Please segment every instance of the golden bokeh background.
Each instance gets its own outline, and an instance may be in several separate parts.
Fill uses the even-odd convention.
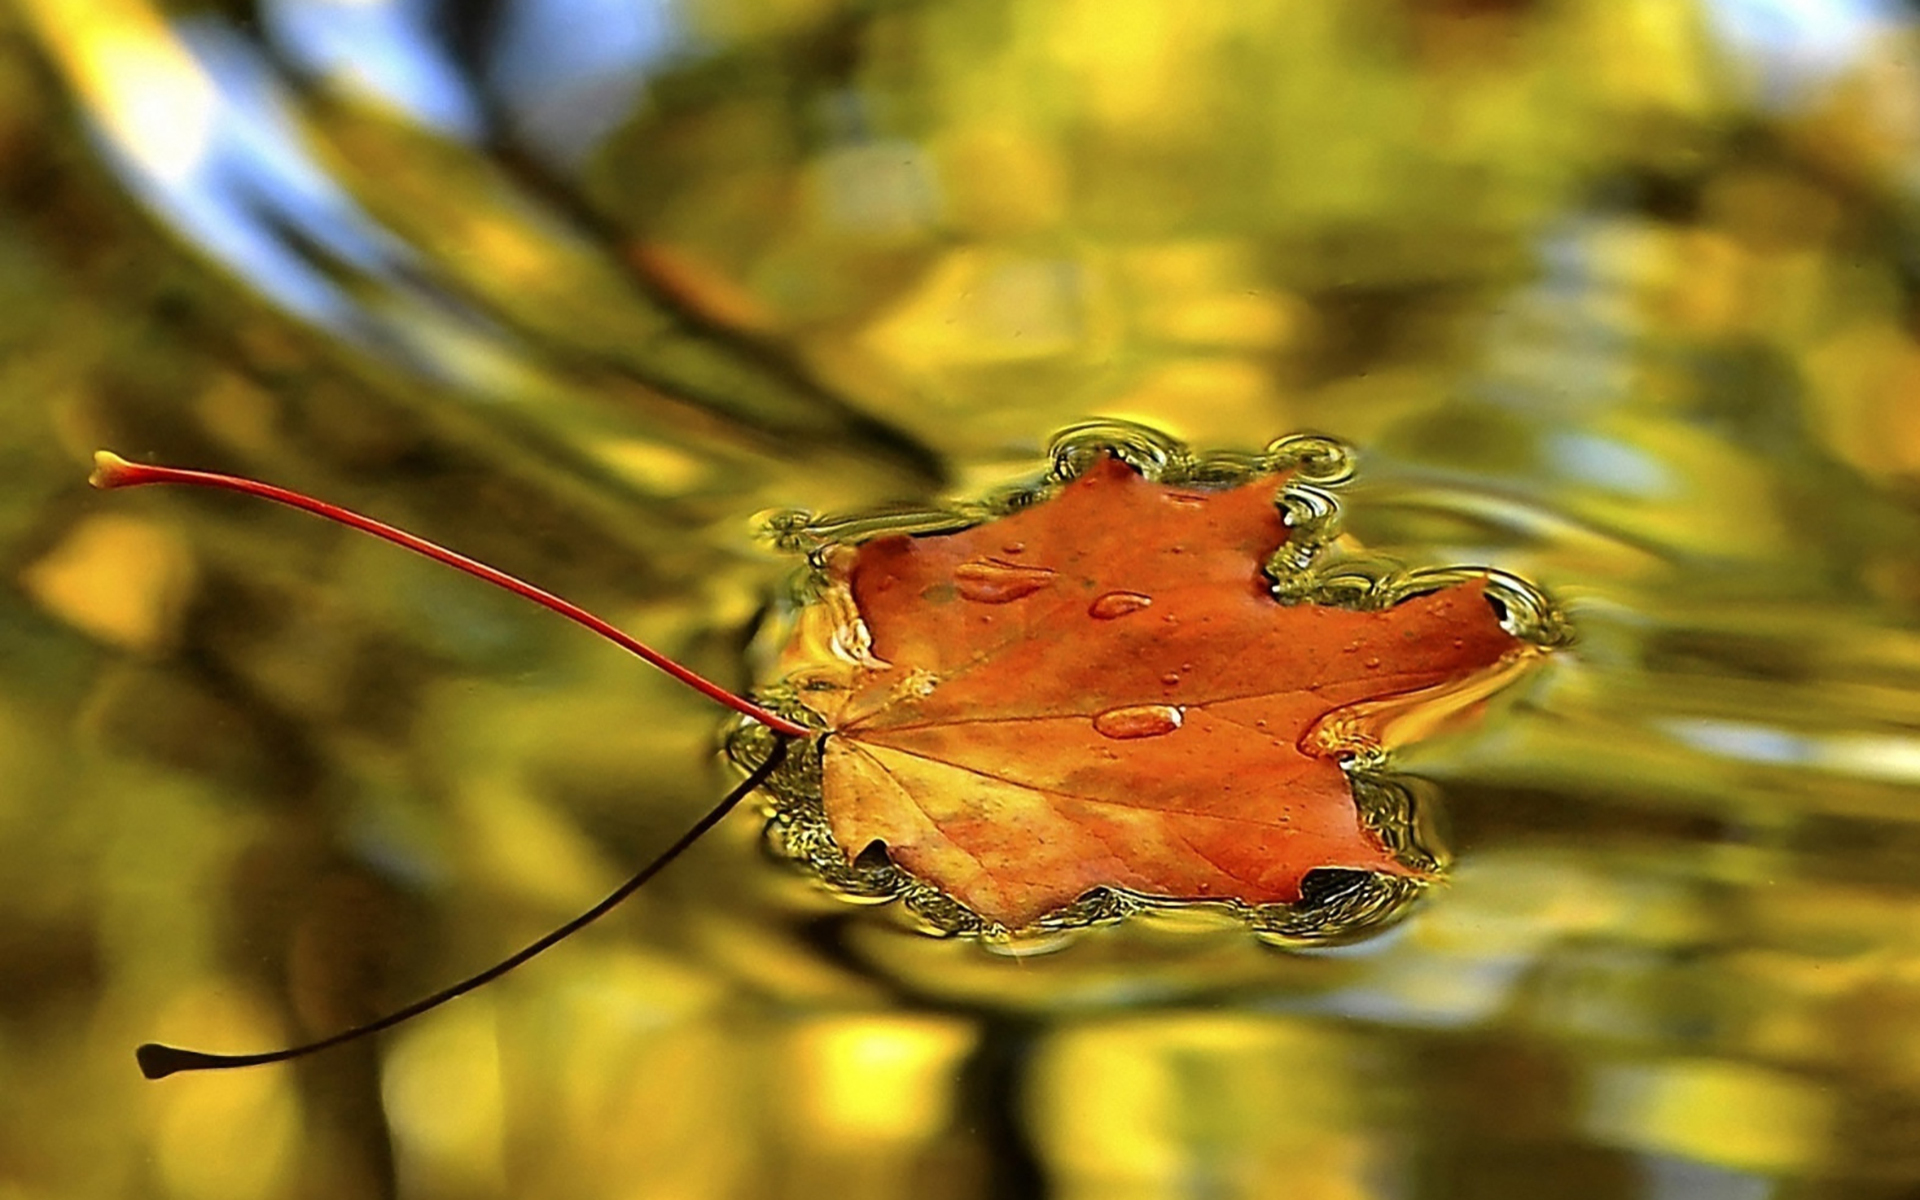
[[[1651,1197],[1913,1197],[1920,1171],[1920,8],[1877,0],[0,0],[0,1199],[358,1197]],[[90,452],[246,472],[375,513],[559,590],[712,675],[745,687],[765,665],[764,617],[789,567],[755,537],[756,515],[789,505],[833,512],[972,492],[1030,473],[1053,430],[1096,415],[1148,421],[1203,446],[1248,447],[1309,427],[1360,449],[1349,528],[1409,563],[1496,562],[1555,591],[1582,637],[1483,724],[1402,756],[1443,790],[1456,873],[1404,926],[1343,950],[1288,954],[1200,918],[1143,920],[1025,958],[932,939],[820,891],[763,853],[756,814],[741,812],[614,919],[496,986],[374,1043],[282,1068],[144,1083],[129,1050],[145,1038],[242,1051],[328,1033],[463,976],[585,907],[728,787],[714,708],[551,617],[345,531],[233,497],[87,490]]]

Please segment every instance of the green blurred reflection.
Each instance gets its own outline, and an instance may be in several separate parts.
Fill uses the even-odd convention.
[[[1920,271],[1920,51],[1913,8],[1885,0],[946,1],[512,0],[0,1],[0,839],[0,1197],[593,1196],[1905,1197],[1920,1185]],[[723,789],[715,711],[573,630],[377,544],[229,498],[87,492],[93,448],[262,475],[382,515],[557,589],[723,680],[750,682],[763,650],[752,631],[787,568],[753,540],[753,515],[779,505],[842,510],[983,487],[1028,470],[1053,429],[1094,414],[1147,420],[1200,444],[1252,446],[1299,427],[1339,434],[1365,454],[1349,524],[1366,544],[1414,562],[1491,561],[1545,583],[1569,604],[1584,640],[1482,726],[1402,757],[1445,788],[1456,879],[1393,935],[1334,953],[1281,954],[1202,921],[1147,920],[1023,960],[906,933],[887,912],[845,906],[767,859],[744,812],[606,929],[385,1042],[285,1069],[143,1084],[128,1051],[144,1038],[243,1050],[333,1031],[489,962],[593,900]]]

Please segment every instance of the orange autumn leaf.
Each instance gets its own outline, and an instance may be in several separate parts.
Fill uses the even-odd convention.
[[[1273,474],[1218,489],[1150,481],[1118,458],[1103,454],[1049,497],[958,533],[881,536],[822,555],[826,577],[786,653],[793,696],[828,729],[820,748],[820,807],[848,862],[870,847],[991,923],[1017,930],[1101,887],[1157,898],[1285,905],[1299,900],[1307,873],[1323,867],[1413,875],[1362,817],[1341,758],[1422,733],[1506,681],[1536,650],[1503,627],[1477,576],[1376,611],[1276,601],[1265,564],[1290,536],[1276,503],[1285,477]]]
[[[896,898],[935,927],[1002,937],[1010,930],[1091,924],[1145,905],[1224,902],[1238,907],[1262,936],[1317,939],[1354,933],[1402,911],[1435,859],[1420,844],[1411,794],[1374,776],[1385,747],[1445,726],[1567,632],[1550,602],[1521,579],[1484,569],[1403,572],[1378,561],[1315,561],[1333,539],[1338,505],[1320,488],[1347,478],[1347,452],[1311,434],[1277,440],[1261,455],[1199,455],[1141,425],[1087,425],[1056,437],[1048,483],[983,506],[819,524],[798,513],[775,520],[773,531],[788,546],[812,545],[811,596],[787,653],[790,675],[763,703],[734,693],[557,594],[371,517],[246,476],[132,462],[100,450],[90,482],[104,490],[166,483],[233,492],[297,509],[397,545],[538,604],[601,636],[743,717],[729,748],[752,765],[741,783],[601,902],[487,969],[385,1015],[331,1035],[275,1050],[235,1055],[145,1042],[135,1056],[146,1078],[291,1061],[381,1032],[481,987],[605,916],[764,785],[777,799],[772,826],[787,850],[847,893]]]

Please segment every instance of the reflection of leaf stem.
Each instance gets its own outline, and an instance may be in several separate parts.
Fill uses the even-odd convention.
[[[753,771],[664,851],[594,906],[486,970],[380,1018],[310,1043],[266,1053],[231,1055],[211,1054],[154,1043],[142,1044],[135,1053],[145,1077],[155,1080],[180,1071],[234,1068],[284,1061],[325,1050],[390,1028],[491,982],[604,916],[660,872],[728,815],[739,802],[766,782],[785,760],[791,739],[775,734],[764,759]]]

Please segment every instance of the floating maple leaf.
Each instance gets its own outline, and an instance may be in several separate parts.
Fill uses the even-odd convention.
[[[1418,736],[1506,682],[1561,635],[1540,595],[1511,577],[1488,571],[1316,573],[1313,560],[1333,533],[1336,507],[1318,486],[1345,478],[1345,452],[1323,438],[1282,439],[1262,457],[1193,457],[1179,444],[1137,427],[1097,426],[1063,434],[1048,483],[979,508],[828,526],[786,522],[789,542],[815,538],[810,604],[801,611],[772,702],[826,730],[813,759],[775,779],[788,844],[845,889],[903,894],[936,923],[954,929],[1016,929],[1109,915],[1134,902],[1207,901],[1294,907],[1316,870],[1359,872],[1373,887],[1350,894],[1345,926],[1387,915],[1438,863],[1417,843],[1402,792],[1375,786],[1372,813],[1356,803],[1385,744]]]
[[[1368,773],[1386,745],[1424,732],[1475,703],[1564,633],[1546,600],[1521,581],[1487,570],[1403,573],[1355,562],[1321,573],[1314,559],[1333,535],[1337,506],[1313,484],[1345,479],[1346,453],[1323,438],[1283,438],[1259,458],[1195,455],[1142,427],[1102,426],[1063,434],[1048,482],[981,507],[828,526],[786,520],[786,541],[815,541],[813,595],[787,651],[788,679],[763,705],[736,695],[555,594],[380,521],[265,482],[219,473],[137,464],[100,451],[92,481],[102,489],[168,483],[235,491],[300,509],[392,542],[536,602],[603,636],[748,719],[733,748],[754,763],[745,779],[670,846],[597,905],[488,969],[384,1016],[318,1040],[259,1054],[213,1054],[149,1042],[135,1052],[147,1077],[288,1061],[385,1030],[481,986],[595,921],[654,876],[762,783],[780,797],[788,847],[848,890],[896,896],[944,929],[995,932],[1090,922],[1144,903],[1227,902],[1253,914],[1262,932],[1303,937],[1352,932],[1391,915],[1436,862],[1418,842],[1407,797]],[[1368,882],[1311,898],[1310,883],[1332,871]],[[793,739],[804,739],[798,770],[786,765]],[[900,864],[865,862],[874,847]]]

